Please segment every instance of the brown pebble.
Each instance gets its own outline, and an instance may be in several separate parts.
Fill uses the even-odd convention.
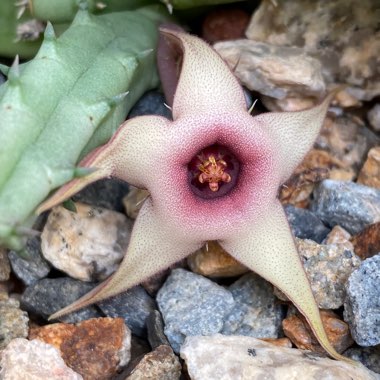
[[[285,335],[299,348],[321,353],[325,353],[325,351],[316,339],[304,317],[300,315],[292,315],[283,320],[282,324]],[[335,313],[330,310],[320,310],[321,318],[327,335],[330,342],[337,352],[341,353],[351,346],[354,342],[350,334],[348,325],[338,317]]]
[[[367,158],[359,174],[357,182],[375,188],[380,189],[380,146],[373,148],[368,152]]]
[[[279,347],[283,347],[292,348],[292,342],[287,338],[277,338],[279,339],[271,338],[262,338],[261,340],[272,344]]]
[[[126,326],[122,318],[97,318],[88,320],[75,324],[57,323],[40,327],[32,328],[29,333],[29,340],[38,339],[54,346],[60,350],[62,357],[66,364],[76,372],[80,374],[87,380],[107,380],[112,378],[121,364],[124,365],[129,361],[129,352],[125,353],[124,363],[120,363],[120,353],[125,350],[125,345],[128,352],[130,341],[130,333]]]
[[[245,30],[249,22],[250,17],[248,13],[240,9],[234,8],[228,8],[226,9],[219,9],[211,11],[205,19],[204,19],[202,27],[202,37],[210,43],[214,43],[218,41],[234,40],[235,39],[244,38]]]
[[[380,222],[377,222],[366,227],[359,233],[355,235],[350,239],[352,244],[353,244],[355,253],[363,260],[373,256],[380,252]]]
[[[249,271],[248,269],[232,257],[215,241],[210,241],[199,250],[188,257],[187,261],[191,270],[196,273],[208,277],[232,277],[240,275]]]

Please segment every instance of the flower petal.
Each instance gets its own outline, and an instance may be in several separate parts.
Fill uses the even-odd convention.
[[[254,271],[284,292],[306,318],[319,342],[332,357],[340,360],[351,361],[337,353],[328,340],[320,316],[315,300],[295,246],[282,206],[276,201],[271,208],[267,210],[263,216],[252,221],[250,228],[228,240],[220,242],[223,248],[239,261]]]
[[[173,118],[174,120],[185,115],[200,114],[204,113],[208,114],[224,112],[229,109],[232,113],[236,110],[246,110],[246,105],[242,89],[234,75],[219,55],[206,43],[200,39],[185,33],[162,27],[160,30],[164,38],[169,39],[169,43],[173,43],[182,50],[183,56],[183,60],[178,85],[175,93],[173,105]],[[176,72],[171,74],[176,77]],[[168,56],[168,61],[172,58]],[[168,65],[172,67],[175,65]]]
[[[278,148],[278,158],[280,163],[281,177],[281,183],[285,182],[306,154],[311,148],[322,126],[329,104],[336,92],[334,91],[325,98],[322,103],[317,106],[307,110],[291,112],[274,112],[264,113],[254,117],[255,122],[262,124],[262,128],[265,129]]]
[[[36,213],[40,213],[64,201],[88,185],[100,179],[112,176],[122,179],[138,187],[145,188],[148,177],[154,173],[155,159],[155,147],[162,145],[165,138],[165,129],[168,125],[169,121],[163,117],[153,116],[143,116],[131,119],[122,124],[110,141],[106,144],[94,150],[79,163],[80,169],[94,169],[94,171],[80,178],[76,178],[66,184],[62,187],[51,197],[39,206]]]
[[[55,319],[61,316],[72,312],[76,310],[116,295],[138,284],[171,265],[187,256],[201,247],[203,243],[193,241],[190,237],[186,240],[180,239],[174,235],[172,230],[168,228],[164,220],[154,212],[152,202],[149,197],[145,202],[139,213],[134,226],[128,248],[124,258],[119,268],[113,275],[87,294],[68,306],[53,314],[49,319]]]

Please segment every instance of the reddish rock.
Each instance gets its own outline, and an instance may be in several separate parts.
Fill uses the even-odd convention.
[[[232,277],[240,275],[249,271],[246,267],[237,261],[232,257],[216,242],[210,241],[198,251],[189,256],[187,261],[189,266],[192,271],[207,277]]]
[[[283,347],[292,348],[292,342],[287,338],[277,338],[279,339],[271,338],[264,338],[260,340],[270,343],[279,347]]]
[[[359,176],[357,182],[375,188],[380,189],[380,146],[373,148],[368,152],[367,159],[364,164],[360,171]]]
[[[350,233],[343,228],[338,225],[335,225],[330,232],[326,237],[323,243],[324,244],[328,245],[335,244],[342,245],[347,249],[351,251],[354,251],[354,247],[352,243],[350,241],[351,236]]]
[[[240,9],[234,8],[228,8],[226,9],[219,9],[211,11],[205,19],[202,26],[202,36],[207,42],[213,43],[220,41],[239,39],[244,37],[245,30],[249,22],[250,16],[248,13]]]
[[[320,345],[316,339],[304,317],[298,314],[296,315],[292,315],[283,320],[283,329],[286,336],[299,348],[321,353],[325,353],[325,350]],[[329,310],[320,310],[322,321],[329,340],[337,352],[341,353],[351,346],[354,342],[350,334],[348,324],[338,318],[336,314]]]
[[[38,339],[54,346],[61,352],[61,355],[66,364],[76,372],[82,375],[85,380],[107,380],[112,378],[115,374],[119,367],[126,365],[129,361],[130,357],[130,343],[131,335],[122,318],[98,318],[84,321],[77,324],[70,324],[60,323],[48,325],[31,329],[29,335],[29,339]]]
[[[377,222],[366,227],[359,233],[355,235],[351,238],[351,243],[353,244],[355,253],[363,260],[373,256],[380,252],[380,222]]]

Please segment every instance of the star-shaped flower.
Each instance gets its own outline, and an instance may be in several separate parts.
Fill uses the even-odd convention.
[[[319,106],[300,112],[265,113],[253,118],[248,112],[241,87],[231,71],[215,51],[200,39],[182,32],[163,28],[161,34],[177,50],[182,51],[182,65],[172,107],[173,121],[157,116],[144,116],[131,119],[124,123],[109,143],[95,150],[80,165],[95,170],[84,178],[76,179],[66,185],[40,207],[39,211],[47,209],[69,197],[88,184],[101,178],[113,176],[150,191],[151,196],[146,200],[136,220],[125,257],[116,273],[84,297],[54,314],[54,318],[120,293],[184,258],[211,240],[216,240],[236,259],[272,283],[288,296],[305,316],[319,341],[330,355],[338,359],[345,359],[336,352],[327,339],[313,295],[298,254],[282,207],[276,197],[279,186],[288,178],[310,148],[318,134],[331,98],[331,94]],[[167,87],[174,87],[175,83],[165,82],[166,73],[164,69],[162,78]],[[174,62],[168,58],[167,67]]]

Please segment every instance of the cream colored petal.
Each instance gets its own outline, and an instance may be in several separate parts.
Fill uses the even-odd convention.
[[[330,355],[336,359],[350,361],[350,360],[337,353],[328,340],[320,318],[319,311],[314,298],[291,234],[282,206],[277,201],[263,214],[266,215],[251,222],[251,228],[239,234],[232,239],[220,242],[224,249],[240,262],[270,282],[284,292],[306,318],[320,343]]]
[[[51,197],[40,205],[36,213],[40,213],[64,201],[91,183],[103,178],[110,177],[116,177],[126,181],[138,187],[145,188],[150,176],[155,175],[157,164],[155,161],[157,157],[157,148],[163,144],[165,139],[166,129],[170,122],[166,118],[155,116],[143,116],[128,120],[120,126],[118,130],[108,143],[96,149],[83,159],[79,166],[80,168],[89,169],[93,169],[93,172],[80,178],[76,178],[66,184],[62,187]]]
[[[66,307],[53,314],[49,319],[54,319],[74,311],[118,294],[142,282],[157,273],[167,268],[174,263],[184,258],[201,247],[203,242],[192,241],[190,236],[184,238],[175,235],[174,231],[170,230],[166,225],[165,220],[156,215],[154,211],[151,199],[149,198],[140,210],[133,229],[130,242],[124,258],[119,268],[112,276],[83,297]]]
[[[197,37],[177,31],[161,28],[160,30],[164,37],[169,39],[178,45],[183,53],[183,57],[180,76],[177,88],[175,93],[173,107],[173,120],[186,115],[206,113],[209,114],[230,111],[233,113],[236,110],[246,110],[246,105],[242,89],[234,75],[219,55],[206,43]]]
[[[278,158],[280,163],[281,177],[281,182],[285,182],[306,154],[311,148],[320,131],[330,102],[335,94],[335,91],[326,97],[322,103],[317,106],[307,110],[291,112],[274,112],[264,113],[254,117],[254,121],[261,124],[261,128],[267,131],[267,132],[277,148]]]

